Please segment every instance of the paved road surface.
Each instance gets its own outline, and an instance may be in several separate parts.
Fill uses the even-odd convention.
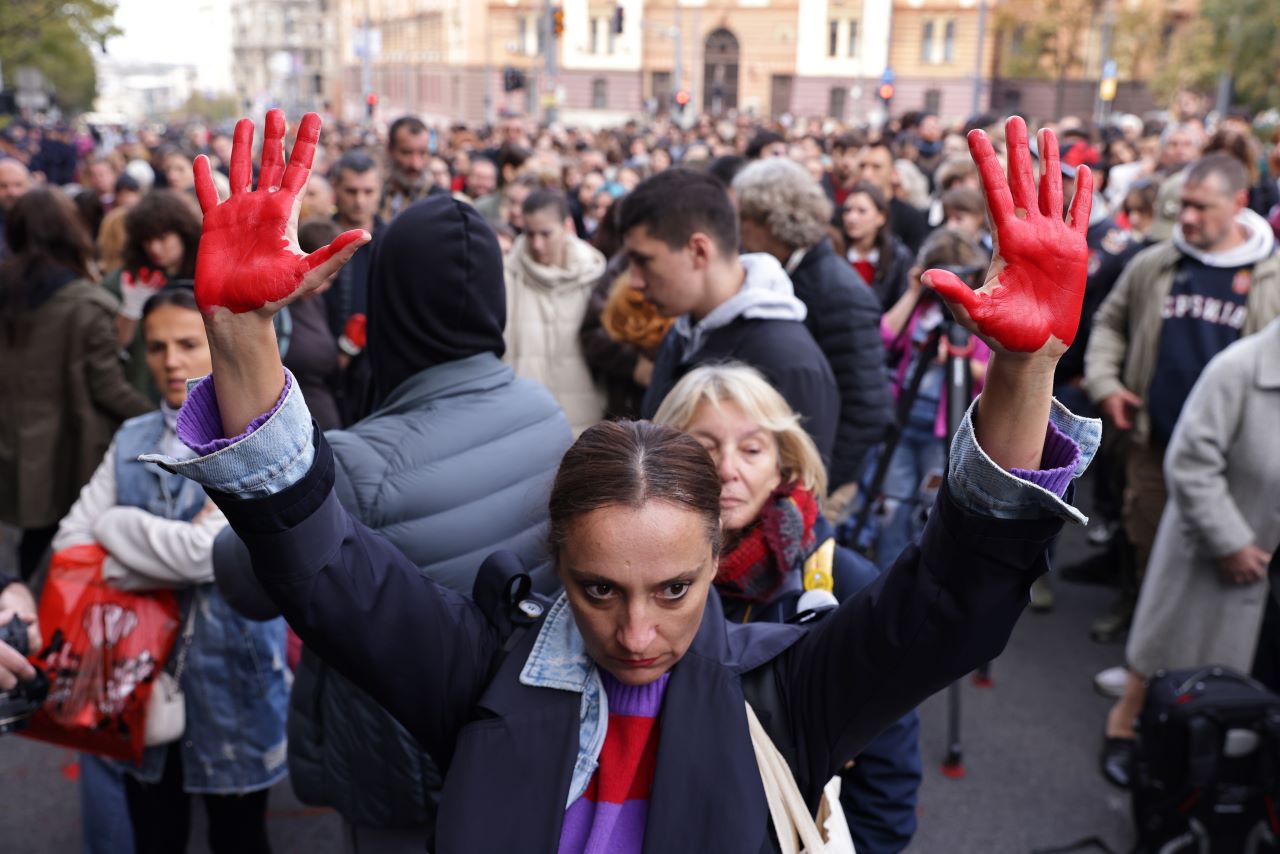
[[[946,707],[944,694],[928,700],[923,711],[922,746],[926,769],[920,808],[920,829],[909,854],[1029,854],[1037,848],[1062,845],[1090,835],[1102,836],[1115,852],[1128,850],[1131,840],[1127,798],[1101,781],[1096,768],[1101,729],[1108,702],[1092,693],[1091,674],[1119,661],[1120,647],[1096,645],[1087,638],[1088,621],[1106,605],[1111,592],[1101,588],[1057,583],[1057,606],[1051,614],[1025,614],[1006,652],[994,665],[995,687],[981,690],[967,682],[962,686],[964,755],[967,775],[962,781],[943,778],[938,769],[946,751]],[[9,854],[71,854],[81,849],[73,753],[13,736],[0,740],[0,851]],[[299,805],[285,781],[272,792],[269,823],[273,850],[279,854],[339,854],[339,820],[331,813]],[[1082,530],[1069,529],[1059,541],[1060,563],[1065,564],[1087,553]],[[204,852],[202,812],[197,807],[191,852]],[[0,531],[0,566],[11,560],[12,539]]]

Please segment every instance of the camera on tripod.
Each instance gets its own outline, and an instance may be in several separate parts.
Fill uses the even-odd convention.
[[[37,666],[35,679],[19,682],[14,688],[0,693],[0,736],[24,728],[28,719],[43,703],[48,696],[49,682],[43,670]],[[6,643],[24,656],[29,654],[27,625],[15,615],[7,624],[0,626],[0,642]]]

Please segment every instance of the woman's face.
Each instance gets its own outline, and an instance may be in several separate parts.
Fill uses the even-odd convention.
[[[155,308],[146,316],[143,329],[147,364],[152,376],[164,399],[172,408],[180,407],[187,399],[186,380],[209,375],[212,371],[210,354],[202,316],[198,311],[170,304]]]
[[[165,232],[164,234],[144,240],[142,246],[145,253],[153,266],[163,270],[170,276],[177,272],[181,265],[184,257],[184,247],[180,236],[174,232]]]
[[[176,191],[188,189],[194,186],[194,179],[191,161],[180,155],[170,155],[164,161],[164,171],[170,188]]]
[[[673,667],[687,651],[699,628],[716,565],[704,515],[668,501],[652,500],[638,508],[621,505],[607,506],[582,515],[571,524],[559,556],[558,571],[586,649],[594,661],[625,685],[649,684]]]
[[[864,193],[855,193],[846,200],[842,217],[845,230],[849,237],[856,241],[867,240],[876,234],[886,223],[886,218],[879,211],[869,196]]]
[[[1111,160],[1113,164],[1123,164],[1132,162],[1137,159],[1137,153],[1130,144],[1124,141],[1118,141],[1113,143],[1110,150]]]
[[[717,405],[704,401],[695,411],[693,419],[685,429],[706,449],[717,466],[722,487],[720,503],[722,529],[730,535],[749,527],[757,520],[770,496],[781,485],[782,477],[778,444],[773,432],[749,419],[739,406],[731,401],[722,401]]]
[[[1135,207],[1126,209],[1126,213],[1132,230],[1137,234],[1142,235],[1146,235],[1150,228],[1154,217],[1150,211]]]

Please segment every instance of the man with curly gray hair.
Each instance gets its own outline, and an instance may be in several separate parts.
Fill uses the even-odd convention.
[[[773,158],[751,163],[736,176],[732,185],[739,211],[742,252],[763,252],[776,257],[793,281],[795,295],[808,307],[805,323],[831,366],[840,392],[840,416],[830,473],[833,490],[828,509],[837,514],[851,497],[868,450],[882,439],[891,417],[891,401],[883,370],[884,353],[880,333],[880,307],[873,293],[849,263],[834,251],[829,234],[833,206],[822,188],[803,167],[787,159]]]

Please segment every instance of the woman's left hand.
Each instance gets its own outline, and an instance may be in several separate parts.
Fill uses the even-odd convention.
[[[1055,365],[1076,337],[1087,276],[1087,246],[1085,240],[1092,200],[1092,178],[1087,166],[1078,169],[1076,195],[1064,222],[1062,181],[1056,137],[1045,130],[1040,136],[1041,176],[1038,191],[1032,169],[1026,126],[1016,115],[1005,124],[1008,147],[1008,181],[986,134],[976,130],[969,134],[970,150],[978,166],[993,226],[994,256],[983,287],[975,292],[950,271],[931,270],[926,273],[927,282],[947,303],[957,321],[980,336],[993,350],[974,422],[975,439],[991,460],[1005,470],[1041,468],[1051,407]]]
[[[987,135],[978,129],[969,133],[969,147],[979,170],[993,225],[994,255],[983,287],[974,292],[952,272],[934,269],[925,274],[928,283],[945,300],[959,322],[982,337],[995,352],[1044,356],[1056,362],[1074,340],[1078,328],[1087,274],[1088,251],[1085,239],[1092,202],[1092,177],[1087,165],[1078,168],[1076,193],[1065,221],[1063,215],[1063,192],[1057,140],[1052,131],[1043,130],[1040,136],[1041,173],[1038,191],[1032,168],[1026,124],[1016,115],[1007,121],[1008,163],[1007,181]]]

